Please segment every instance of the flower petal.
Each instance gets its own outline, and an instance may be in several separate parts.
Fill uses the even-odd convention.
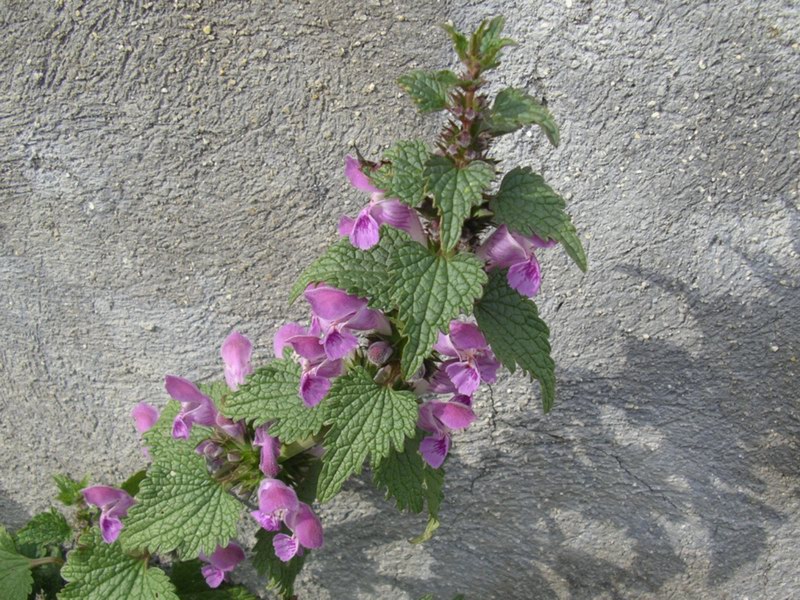
[[[229,572],[235,569],[237,565],[245,559],[245,554],[243,550],[238,544],[231,542],[228,546],[224,547],[218,546],[212,555],[208,557],[207,561],[224,572]]]
[[[459,402],[435,402],[432,410],[435,417],[450,430],[464,429],[474,422],[476,416],[471,408]]]
[[[111,544],[117,539],[123,527],[123,525],[119,518],[113,516],[109,516],[105,514],[101,514],[99,521],[101,536],[105,542]]]
[[[165,388],[168,394],[174,399],[182,403],[201,403],[205,401],[210,401],[197,387],[194,383],[182,377],[167,375],[165,378]]]
[[[509,285],[518,292],[523,295],[529,297],[533,297],[539,290],[541,283],[541,273],[539,264],[535,256],[531,255],[529,260],[517,263],[511,266],[508,271],[507,277]]]
[[[269,478],[262,480],[258,490],[258,500],[259,510],[264,513],[271,514],[281,510],[292,511],[296,511],[299,503],[295,491],[280,480]]]
[[[374,309],[364,308],[356,313],[354,316],[347,320],[346,325],[348,329],[360,331],[375,331],[383,335],[391,335],[391,325],[387,317],[381,312]]]
[[[487,239],[477,251],[476,254],[488,262],[491,267],[505,268],[522,261],[527,260],[528,254],[525,249],[511,234],[506,226],[502,225]]]
[[[494,354],[487,350],[482,354],[476,357],[475,361],[482,381],[490,383],[494,383],[496,380],[496,374],[500,367],[499,361],[495,358]]]
[[[238,332],[232,331],[228,336],[223,343],[221,349],[221,354],[224,364],[224,371],[226,382],[231,390],[237,390],[239,385],[243,383],[245,379],[253,370],[251,363],[252,349],[252,343],[248,338]]]
[[[159,417],[159,410],[145,402],[140,402],[131,410],[131,415],[134,420],[134,425],[137,432],[144,433],[150,430],[157,421]]]
[[[334,360],[343,358],[349,354],[359,346],[359,341],[356,336],[343,329],[336,327],[331,327],[323,338],[322,342],[325,350],[326,355],[329,360]]]
[[[362,191],[370,193],[380,191],[371,184],[368,177],[361,170],[361,166],[359,160],[351,155],[347,155],[345,159],[345,175],[353,186]]]
[[[251,516],[258,522],[261,527],[267,531],[279,531],[281,528],[281,520],[270,514],[265,513],[261,511],[256,510],[250,512]]]
[[[379,225],[370,214],[367,207],[360,212],[355,221],[349,237],[352,245],[362,250],[367,250],[378,244],[380,238],[379,229]]]
[[[355,220],[348,216],[344,215],[340,218],[337,229],[339,235],[343,237],[351,235],[355,222]]]
[[[472,349],[486,349],[488,345],[484,336],[476,324],[453,320],[450,324],[450,331],[449,336],[453,345],[457,350],[462,351]]]
[[[458,351],[453,344],[449,336],[441,332],[439,332],[437,341],[432,348],[444,356],[455,358],[459,357]]]
[[[325,350],[319,337],[310,335],[298,335],[287,339],[288,343],[294,350],[300,356],[313,364],[325,359]]]
[[[422,227],[418,214],[414,209],[403,203],[397,200],[385,200],[375,204],[371,210],[371,214],[379,226],[385,224],[404,231],[409,234],[412,239],[424,245],[427,245],[427,238]]]
[[[280,470],[280,466],[278,462],[281,444],[277,437],[269,435],[267,426],[256,427],[253,445],[260,448],[260,457],[259,468],[266,476],[271,478],[276,476]]]
[[[309,303],[315,316],[330,322],[345,321],[367,306],[367,300],[353,296],[339,289],[323,285],[309,286],[303,294]]]
[[[417,426],[424,431],[436,434],[443,434],[445,431],[440,421],[435,417],[434,412],[435,405],[441,403],[437,401],[429,401],[420,405],[417,423]]]
[[[107,506],[115,504],[126,497],[130,498],[129,494],[123,490],[109,486],[97,485],[82,489],[81,492],[86,503],[99,507],[102,509]]]
[[[297,539],[281,533],[276,535],[273,539],[273,545],[276,555],[281,561],[286,562],[290,561],[298,552],[299,548],[299,543]]]
[[[466,362],[456,362],[446,366],[446,372],[458,392],[465,395],[471,395],[477,390],[480,385],[481,379],[478,369],[473,364]]]
[[[436,435],[429,436],[422,440],[419,447],[420,452],[425,462],[434,468],[439,468],[443,463],[449,451],[450,439],[448,435]]]
[[[207,584],[211,588],[216,588],[220,586],[224,580],[225,576],[225,572],[211,564],[207,564],[201,568],[201,572]]]
[[[291,322],[284,325],[279,328],[274,337],[273,346],[274,353],[276,358],[283,358],[284,349],[289,345],[288,341],[291,337],[306,335],[306,329],[299,324]]]
[[[300,503],[298,511],[289,514],[286,520],[287,526],[293,531],[294,535],[298,541],[303,547],[312,549],[319,548],[323,545],[323,532],[321,523],[319,519],[308,505],[304,503]]]
[[[299,394],[304,404],[309,408],[317,405],[327,394],[331,387],[332,383],[330,379],[308,373],[301,375]]]

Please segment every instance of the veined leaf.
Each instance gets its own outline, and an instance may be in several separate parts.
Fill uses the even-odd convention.
[[[543,105],[523,91],[515,88],[506,88],[497,94],[488,118],[488,128],[494,135],[501,135],[513,132],[524,126],[536,124],[540,126],[553,146],[557,147],[559,143],[559,130],[549,110]]]
[[[18,542],[22,544],[32,544],[37,546],[58,545],[65,543],[72,538],[72,530],[65,517],[55,509],[51,508],[49,512],[44,512],[34,516],[16,535]]]
[[[300,365],[289,359],[273,360],[273,361],[253,373],[237,391],[229,395],[223,408],[223,414],[234,420],[244,419],[258,426],[270,421],[274,421],[270,428],[270,434],[279,438],[285,444],[304,439],[319,432],[326,420],[328,403],[327,399],[315,407],[309,408],[304,405],[298,394],[301,371]]]
[[[462,168],[457,166],[451,159],[440,156],[434,156],[428,161],[425,172],[429,189],[441,214],[441,241],[443,249],[449,252],[460,240],[464,220],[468,217],[473,206],[481,203],[483,193],[490,185],[494,177],[494,169],[487,163],[475,160]]]
[[[536,235],[547,240],[555,240],[561,243],[568,254],[583,272],[587,270],[587,262],[585,252],[569,215],[564,211],[565,201],[548,186],[540,175],[533,173],[531,169],[518,167],[509,172],[503,179],[499,192],[490,205],[497,223],[507,225],[509,229],[527,235]]]
[[[384,153],[383,160],[387,163],[369,175],[374,186],[384,191],[386,198],[396,198],[413,207],[418,205],[424,200],[426,183],[424,173],[426,163],[430,155],[426,145],[420,141],[402,141],[397,143]]]
[[[489,277],[489,283],[482,298],[475,304],[475,315],[479,327],[485,336],[494,353],[503,365],[513,372],[517,365],[525,372],[540,382],[543,408],[545,413],[551,409],[554,401],[555,391],[554,362],[550,355],[549,330],[546,324],[539,318],[536,306],[531,300],[521,295],[509,286],[506,279],[506,271],[495,270]]]
[[[365,368],[357,366],[334,382],[328,397],[332,404],[333,423],[324,443],[326,451],[323,457],[323,465],[318,483],[317,494],[320,502],[324,502],[336,495],[351,474],[360,472],[368,455],[373,463],[377,463],[387,456],[392,448],[401,450],[405,438],[414,434],[418,411],[416,396],[409,391],[398,391],[376,384]]]
[[[174,564],[170,573],[170,579],[174,585],[178,596],[182,600],[256,600],[258,599],[245,588],[240,586],[233,586],[225,582],[219,587],[215,589],[210,589],[201,572],[203,564],[200,560],[192,560]]]
[[[451,89],[455,87],[459,81],[458,76],[450,70],[434,71],[414,70],[398,78],[398,83],[411,97],[421,112],[427,112],[443,110],[448,107],[448,97]]]
[[[68,583],[59,594],[59,600],[179,600],[170,581],[164,572],[157,568],[149,566],[147,558],[132,557],[124,552],[119,542],[104,544],[96,528],[81,537],[79,546],[68,554],[66,563],[61,571],[61,575]]]
[[[26,600],[31,591],[33,584],[33,578],[31,572],[30,559],[19,554],[12,536],[0,525],[0,589],[8,600]]]

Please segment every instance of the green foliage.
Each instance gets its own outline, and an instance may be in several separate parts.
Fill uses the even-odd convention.
[[[49,512],[41,513],[35,516],[16,534],[17,540],[20,544],[30,544],[38,547],[52,545],[58,545],[68,542],[72,537],[72,529],[64,516],[52,507]]]
[[[3,593],[3,598],[10,600],[26,600],[33,587],[33,578],[29,559],[19,553],[13,539],[6,529],[0,526],[0,589]]]
[[[490,185],[494,177],[494,169],[486,162],[474,161],[463,167],[459,167],[450,158],[435,156],[429,159],[425,171],[429,189],[441,214],[441,243],[444,250],[449,251],[457,244],[461,237],[463,222],[469,216],[473,206],[481,203],[483,193]]]
[[[398,83],[411,97],[421,112],[429,112],[443,110],[448,107],[449,92],[460,83],[458,76],[450,70],[434,71],[413,70],[398,79]]]
[[[449,322],[463,312],[470,313],[473,301],[481,295],[486,279],[482,262],[472,254],[458,254],[454,256],[445,256],[434,254],[419,244],[411,242],[398,247],[392,261],[392,297],[398,308],[399,331],[406,339],[401,360],[401,367],[405,377],[410,377],[419,369],[424,359],[431,351],[440,331],[449,331]]]
[[[203,563],[197,560],[176,563],[169,574],[180,600],[258,600],[246,588],[239,586],[234,586],[224,583],[218,588],[210,589],[201,572]]]
[[[356,295],[368,298],[373,308],[384,310],[389,309],[392,303],[389,291],[389,277],[392,257],[397,247],[411,240],[406,233],[384,225],[380,230],[380,243],[366,251],[353,247],[348,239],[343,239],[332,245],[323,256],[316,260],[303,272],[294,285],[290,297],[291,303],[305,290],[307,284],[323,282]]]
[[[454,48],[460,60],[466,62],[469,57],[469,39],[462,33],[456,29],[452,23],[448,23],[441,26],[448,34],[453,42]]]
[[[215,406],[219,407],[223,404],[226,396],[232,392],[225,381],[216,381],[215,382],[203,383],[198,383],[197,385],[201,392],[210,398],[214,402]]]
[[[522,90],[511,88],[507,88],[499,92],[496,97],[487,119],[487,126],[490,132],[496,135],[501,135],[511,133],[524,126],[536,124],[540,126],[553,146],[558,147],[560,139],[558,128],[549,110],[543,105]]]
[[[269,583],[268,587],[274,590],[283,600],[290,600],[294,595],[294,581],[301,570],[308,552],[301,556],[295,556],[289,562],[284,562],[275,555],[272,540],[278,532],[269,532],[261,528],[256,535],[256,543],[253,549],[252,563],[260,575],[268,577]]]
[[[533,302],[509,287],[506,278],[506,271],[495,270],[490,276],[484,295],[475,305],[475,316],[480,327],[498,360],[513,373],[517,366],[541,383],[543,409],[545,413],[551,409],[554,401],[555,389],[554,363],[550,355],[549,330],[546,324],[539,318],[536,306]]]
[[[72,506],[83,501],[83,497],[80,491],[89,485],[90,476],[86,476],[80,482],[66,475],[54,475],[53,478],[59,490],[59,494],[55,497],[66,506]]]
[[[367,456],[376,464],[387,456],[392,448],[399,450],[403,448],[404,437],[413,435],[418,412],[416,396],[411,392],[393,390],[375,383],[371,375],[362,367],[357,366],[335,381],[328,395],[334,417],[331,429],[327,435],[324,444],[326,450],[318,484],[317,494],[320,502],[324,502],[336,495],[348,477],[354,473],[360,473]]]
[[[227,398],[223,411],[225,415],[235,420],[245,419],[257,426],[261,425],[269,421],[274,421],[270,428],[270,434],[278,437],[285,444],[304,439],[319,432],[327,418],[328,401],[324,401],[314,408],[308,408],[302,403],[298,394],[301,371],[300,365],[290,359],[275,360],[254,372],[238,390]]]
[[[107,544],[103,542],[96,528],[81,537],[79,546],[67,555],[67,561],[60,573],[68,583],[59,595],[59,600],[178,600],[172,584],[164,572],[157,568],[149,566],[147,557],[137,557],[126,554],[119,543]]]
[[[151,552],[168,552],[176,550],[181,558],[193,558],[202,553],[211,554],[219,544],[225,546],[236,533],[236,526],[242,507],[241,503],[212,478],[207,469],[205,459],[194,451],[196,443],[170,439],[155,429],[147,433],[149,443],[162,439],[150,445],[153,462],[140,486],[136,504],[129,510],[120,539],[126,550],[132,551],[145,549]]]
[[[509,172],[504,178],[496,198],[492,200],[490,206],[495,215],[495,221],[499,224],[505,224],[512,230],[527,235],[536,235],[544,239],[552,239],[561,243],[568,254],[583,272],[587,269],[586,254],[569,215],[564,211],[565,201],[546,184],[541,176],[526,168],[518,167]]]
[[[142,481],[146,476],[146,470],[140,470],[135,473],[119,486],[119,487],[133,497],[137,495]]]
[[[492,69],[496,67],[500,64],[499,57],[500,52],[505,46],[516,45],[516,42],[510,38],[502,38],[501,34],[505,24],[505,19],[501,16],[490,19],[484,20],[472,36],[470,43],[472,55],[477,58],[482,70]]]
[[[386,151],[383,157],[384,164],[378,169],[370,174],[372,184],[385,192],[386,197],[398,199],[413,207],[418,205],[424,200],[426,183],[424,175],[425,166],[430,154],[426,146],[422,141],[400,141]]]

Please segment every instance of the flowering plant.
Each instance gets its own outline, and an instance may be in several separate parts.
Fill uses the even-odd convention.
[[[338,229],[341,238],[301,274],[290,295],[291,302],[302,296],[311,309],[308,323],[286,323],[274,335],[274,360],[256,369],[251,363],[252,343],[242,334],[233,331],[220,347],[225,381],[202,384],[168,374],[164,386],[171,400],[161,409],[142,402],[131,410],[135,428],[142,434],[149,466],[119,485],[96,485],[59,476],[59,501],[75,510],[70,521],[57,509],[36,516],[14,536],[0,527],[0,588],[10,600],[41,594],[62,599],[129,598],[169,600],[177,598],[252,598],[249,590],[231,583],[231,572],[248,556],[281,598],[292,598],[295,578],[311,552],[323,546],[323,526],[314,507],[334,498],[348,479],[369,464],[374,483],[403,510],[427,514],[427,525],[414,542],[429,540],[438,526],[444,479],[443,466],[456,435],[476,419],[472,398],[483,382],[494,383],[500,366],[521,370],[539,382],[544,411],[551,409],[556,390],[547,328],[531,299],[541,290],[542,272],[536,253],[560,243],[581,269],[587,268],[585,255],[562,199],[529,167],[511,169],[495,188],[499,163],[489,155],[493,140],[527,125],[539,125],[552,144],[558,145],[559,132],[547,108],[520,89],[503,89],[491,103],[484,91],[486,72],[498,66],[501,49],[514,43],[501,35],[504,19],[494,17],[468,36],[446,25],[464,71],[413,71],[398,80],[422,112],[447,111],[447,122],[433,148],[418,140],[396,142],[378,161],[348,155],[344,171],[351,184],[370,198],[356,216],[342,216]],[[247,552],[234,540],[243,513],[257,530],[255,545]]]

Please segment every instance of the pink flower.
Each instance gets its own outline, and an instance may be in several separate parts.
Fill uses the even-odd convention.
[[[421,405],[419,411],[418,426],[423,430],[432,434],[421,441],[419,449],[424,460],[433,468],[439,468],[444,461],[449,451],[450,445],[451,431],[466,428],[474,421],[476,417],[471,407],[471,398],[467,396],[456,395],[449,402],[429,401]]]
[[[541,284],[541,269],[534,252],[534,248],[545,248],[552,247],[557,242],[543,240],[537,236],[527,236],[510,232],[506,225],[502,225],[487,239],[477,251],[477,255],[486,260],[488,268],[508,268],[507,280],[510,286],[524,296],[531,297],[537,294]]]
[[[494,356],[479,328],[474,324],[453,320],[450,324],[450,335],[440,334],[434,349],[449,360],[445,360],[431,382],[431,391],[442,393],[456,392],[462,395],[471,396],[477,389],[482,381],[491,383],[496,381],[496,374],[500,364]]]
[[[213,588],[217,588],[228,578],[228,574],[235,569],[237,565],[245,559],[245,553],[238,544],[231,542],[228,546],[224,547],[218,546],[211,556],[207,557],[203,554],[199,555],[200,560],[207,563],[201,568],[201,572],[209,587]]]
[[[126,516],[128,509],[136,502],[129,494],[123,490],[108,486],[99,485],[85,488],[81,492],[87,504],[98,506],[101,510],[99,522],[102,539],[107,543],[113,543],[118,537],[123,526],[120,518]]]

